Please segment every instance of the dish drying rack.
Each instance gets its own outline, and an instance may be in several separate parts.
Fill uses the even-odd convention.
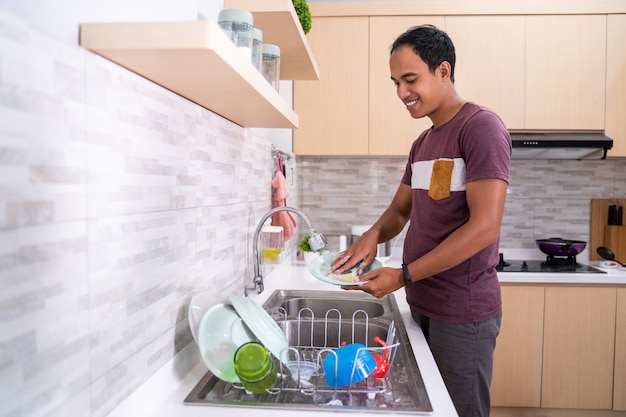
[[[385,343],[373,347],[374,338],[369,339],[369,327],[370,321],[368,313],[363,310],[356,310],[350,319],[344,319],[340,311],[333,308],[326,311],[323,321],[324,332],[323,343],[319,344],[314,343],[314,335],[315,315],[312,309],[305,307],[298,311],[296,321],[297,337],[293,344],[281,352],[284,361],[274,357],[275,368],[278,373],[278,379],[273,388],[268,391],[269,394],[279,394],[284,391],[296,391],[306,395],[314,395],[318,393],[365,393],[370,400],[378,394],[384,393],[388,390],[387,380],[389,373],[393,372],[393,364],[399,343],[396,337],[396,328],[393,320],[388,324]],[[328,355],[335,355],[335,363],[338,363],[337,355],[333,350],[347,343],[359,343],[365,346],[356,352],[351,371],[350,383],[345,386],[327,385],[323,362]],[[389,371],[384,377],[376,377],[372,373],[362,381],[352,383],[355,374],[354,369],[360,361],[356,358],[362,350],[367,350],[373,355],[380,355],[388,365]],[[275,307],[271,312],[271,316],[285,329],[289,321],[287,311],[282,307]],[[300,371],[302,364],[316,364],[316,369],[310,376],[304,375],[305,371]],[[349,341],[341,340],[342,326],[350,326],[351,337]],[[356,325],[364,326],[365,334],[361,337],[357,337]],[[233,387],[239,389],[245,389],[241,383],[233,383]],[[337,340],[331,340],[330,333],[337,333]],[[335,369],[334,381],[338,381],[337,369]],[[304,341],[305,332],[310,343]]]

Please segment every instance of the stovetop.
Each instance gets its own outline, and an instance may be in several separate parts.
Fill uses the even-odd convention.
[[[546,273],[593,273],[606,274],[606,272],[585,264],[578,263],[575,256],[567,257],[561,257],[549,256],[544,260],[519,260],[503,259],[502,254],[500,257],[500,263],[496,266],[496,270],[500,272]]]

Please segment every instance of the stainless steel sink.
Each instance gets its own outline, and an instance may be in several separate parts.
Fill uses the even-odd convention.
[[[299,313],[305,316],[310,316],[311,312],[317,318],[323,318],[328,312],[333,317],[340,313],[343,318],[349,318],[357,311],[362,311],[367,314],[370,319],[391,313],[386,302],[373,298],[371,300],[363,297],[359,294],[347,293],[342,295],[341,302],[337,302],[337,298],[332,298],[328,296],[327,292],[317,292],[313,294],[306,293],[301,296],[295,295],[293,291],[278,290],[273,293],[264,305],[274,307],[274,314],[286,313],[287,317],[297,317]]]
[[[391,369],[386,378],[368,377],[366,381],[341,388],[326,386],[322,367],[308,382],[289,377],[290,371],[276,360],[276,365],[281,377],[273,390],[261,395],[248,394],[239,384],[227,383],[207,372],[186,398],[184,404],[243,407],[256,407],[338,412],[432,414],[432,408],[394,297],[390,296],[378,299],[363,293],[286,290],[276,290],[263,305],[285,332],[291,348],[290,355],[295,351],[304,356],[317,352],[317,360],[342,343],[361,343],[374,350],[381,347],[373,341],[376,336],[392,345]]]

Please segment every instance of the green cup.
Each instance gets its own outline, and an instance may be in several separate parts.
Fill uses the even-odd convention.
[[[255,342],[249,342],[239,347],[235,353],[234,358],[234,362],[235,370],[245,389],[254,394],[261,394],[270,390],[274,385],[277,379],[277,376],[272,358],[270,353],[262,344]]]

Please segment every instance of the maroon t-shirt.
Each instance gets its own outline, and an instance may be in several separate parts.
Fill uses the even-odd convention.
[[[505,125],[493,111],[468,101],[449,122],[437,128],[431,128],[421,134],[412,146],[402,183],[412,186],[412,208],[410,222],[404,245],[403,262],[410,263],[430,251],[469,219],[469,211],[466,198],[466,183],[480,179],[492,178],[510,181],[511,139]],[[495,268],[498,262],[499,241],[494,243],[453,268],[417,282],[410,288],[406,289],[408,302],[411,308],[426,316],[443,322],[464,323],[486,320],[501,312],[501,295]]]

